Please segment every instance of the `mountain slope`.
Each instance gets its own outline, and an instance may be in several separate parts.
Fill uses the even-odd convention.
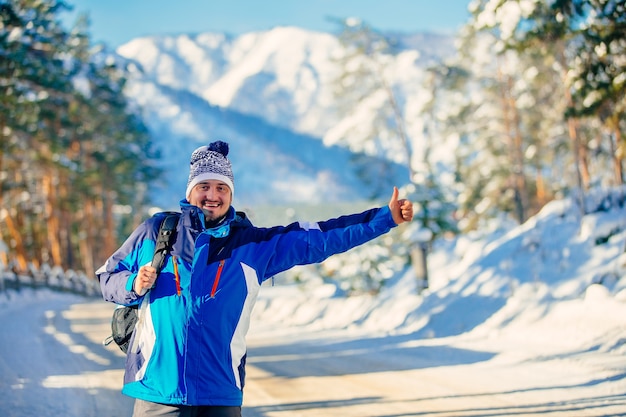
[[[333,82],[339,71],[335,58],[342,53],[340,45],[335,36],[284,26],[265,32],[256,32],[234,37],[217,33],[140,38],[118,48],[118,53],[135,64],[137,70],[127,89],[127,95],[144,109],[146,122],[166,156],[163,165],[168,177],[154,201],[160,206],[175,207],[186,182],[188,157],[195,148],[218,139],[231,143],[231,159],[234,165],[237,193],[236,202],[247,204],[283,204],[307,202],[315,204],[369,199],[387,195],[391,186],[408,182],[407,157],[399,138],[380,138],[376,145],[365,145],[365,133],[371,131],[376,110],[371,101],[356,102],[353,115],[341,120],[333,96]],[[411,49],[398,55],[389,75],[400,95],[418,96],[416,89],[425,64],[432,59],[432,50],[422,61],[418,51]],[[406,129],[423,129],[419,118],[412,118]],[[385,101],[377,100],[375,106],[385,106]],[[411,99],[404,100],[410,107]]]

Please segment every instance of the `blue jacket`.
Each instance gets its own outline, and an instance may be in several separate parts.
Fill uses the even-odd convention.
[[[155,285],[145,296],[139,296],[132,288],[139,267],[151,262],[161,217],[155,216],[142,223],[96,273],[100,283],[104,300],[124,305],[141,304],[139,319],[127,353],[123,393],[143,400],[167,404],[241,406],[245,372],[246,349],[245,338],[249,325],[252,309],[263,281],[294,266],[320,262],[332,255],[343,252],[388,232],[395,225],[388,206],[317,223],[296,222],[289,225],[266,228],[255,227],[240,213],[231,208],[223,225],[215,229],[205,229],[203,211],[182,199],[180,216],[175,242]]]

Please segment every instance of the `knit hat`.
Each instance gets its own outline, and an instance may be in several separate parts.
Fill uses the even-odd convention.
[[[217,141],[208,145],[197,148],[192,154],[190,160],[190,172],[186,192],[186,196],[188,200],[193,187],[204,180],[218,180],[223,182],[228,185],[234,196],[234,178],[230,162],[227,158],[229,147],[228,143],[221,141]]]

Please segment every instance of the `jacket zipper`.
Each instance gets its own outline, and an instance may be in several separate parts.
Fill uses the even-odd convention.
[[[175,279],[176,287],[176,292],[179,297],[181,294],[180,277],[178,267],[178,260],[176,255],[173,255],[173,266]]]
[[[214,298],[216,293],[220,278],[223,268],[225,261],[223,258],[219,263],[218,268],[216,274],[211,292],[210,298]]]

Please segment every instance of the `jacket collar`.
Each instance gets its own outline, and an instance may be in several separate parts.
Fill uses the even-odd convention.
[[[225,237],[229,235],[231,227],[248,227],[253,226],[244,212],[238,212],[231,206],[228,211],[224,220],[218,226],[211,228],[205,228],[204,215],[201,209],[196,206],[192,205],[185,199],[180,201],[181,210],[185,219],[186,219],[184,225],[193,229],[199,232],[206,232],[215,237]]]

